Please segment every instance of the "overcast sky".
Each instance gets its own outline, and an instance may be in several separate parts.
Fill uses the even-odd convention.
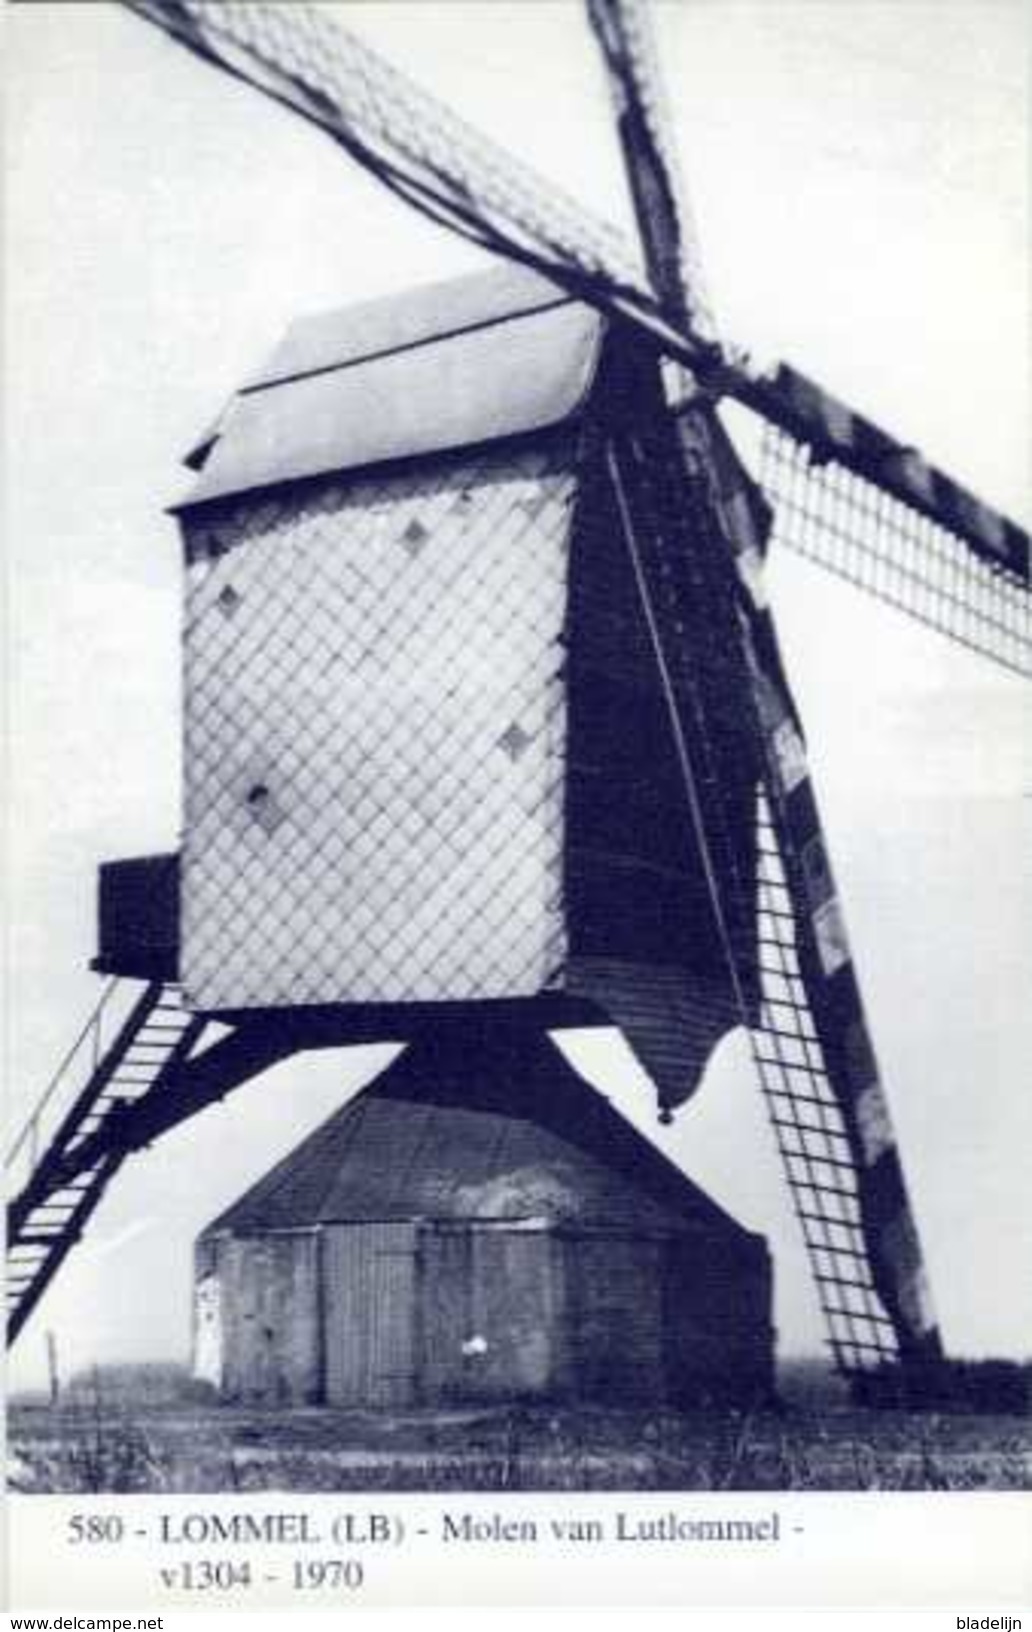
[[[483,265],[478,253],[407,212],[312,130],[201,64],[135,17],[106,5],[35,5],[7,9],[8,154],[6,362],[10,728],[9,1097],[16,1115],[32,1103],[97,996],[91,956],[95,867],[101,858],[175,848],[179,821],[179,565],[175,528],[162,509],[182,490],[176,460],[294,315]],[[659,8],[664,61],[716,305],[728,333],[764,356],[784,355],[1027,523],[1027,8],[1021,1],[681,0]],[[1027,1353],[1032,1346],[1030,1143],[1032,851],[1028,687],[788,557],[772,564],[776,612],[805,723],[854,945],[948,1344],[963,1353]],[[129,1163],[14,1352],[12,1384],[40,1379],[45,1328],[55,1329],[68,1368],[92,1359],[186,1353],[191,1240],[200,1228],[351,1092],[384,1055],[368,1050],[280,1066]],[[627,215],[603,88],[579,7],[559,1],[378,4],[340,7],[361,33],[494,134],[609,215]],[[653,1099],[614,1042],[594,1040],[579,1059],[686,1170],[775,1248],[781,1345],[812,1350],[822,1335],[758,1095],[739,1039],[724,1045],[700,1093],[668,1133],[655,1126]]]

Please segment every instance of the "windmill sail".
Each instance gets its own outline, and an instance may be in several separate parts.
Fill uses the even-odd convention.
[[[622,508],[626,546],[634,556],[675,733],[683,749],[686,798],[707,868],[742,1021],[748,1028],[770,1119],[805,1240],[834,1355],[843,1370],[858,1374],[897,1358],[913,1364],[935,1359],[940,1345],[888,1107],[880,1084],[795,711],[781,673],[773,627],[762,599],[755,600],[758,504],[708,409],[683,416],[674,433],[657,378],[633,417],[634,426],[651,425],[647,448],[636,435],[613,441],[612,480],[627,496]],[[714,754],[729,710],[752,739],[748,762],[759,765],[760,815],[755,878],[746,876],[740,845],[737,864]],[[698,650],[706,630],[725,635],[723,658]],[[759,925],[755,944],[736,928],[743,911],[752,909]]]
[[[762,582],[768,518],[712,409],[704,401],[690,406],[664,449],[661,394],[656,390],[654,467],[670,471],[649,570],[645,553],[638,557],[643,599],[649,607],[661,672],[672,677],[690,613],[710,627],[737,574],[739,619],[726,641],[740,648],[745,676],[721,699],[713,698],[712,664],[692,658],[693,752],[684,734],[686,783],[695,783],[692,810],[703,854],[717,850],[724,835],[709,745],[723,712],[736,706],[753,727],[761,769],[757,886],[759,1013],[751,1015],[746,997],[754,971],[741,959],[742,941],[727,933],[726,946],[776,1139],[805,1240],[836,1360],[846,1371],[861,1372],[891,1358],[932,1362],[942,1350],[885,1098],[880,1086],[794,705],[786,682]],[[653,285],[681,327],[690,331],[702,303],[700,258],[672,160],[676,147],[665,129],[658,69],[642,0],[590,0],[590,16],[606,57],[622,148]],[[679,725],[678,687],[668,683],[673,729]],[[681,251],[681,218],[689,220],[690,261]],[[638,556],[630,511],[626,510],[628,546]],[[711,877],[717,913],[720,878],[714,869]],[[678,528],[682,502],[689,524]]]
[[[124,0],[125,4],[216,66],[252,84],[329,134],[356,160],[413,205],[493,252],[530,264],[578,298],[628,322],[659,351],[691,367],[716,390],[741,402],[804,447],[814,467],[830,461],[951,535],[949,550],[969,551],[984,568],[971,586],[954,593],[952,560],[931,549],[924,586],[901,593],[891,574],[903,570],[896,557],[901,540],[891,512],[886,526],[874,529],[869,515],[839,515],[834,528],[782,527],[778,539],[951,636],[965,641],[991,659],[1032,675],[1030,548],[1026,533],[925,460],[917,451],[857,414],[808,377],[782,363],[762,373],[716,344],[690,226],[681,218],[682,265],[690,281],[689,328],[651,288],[639,255],[623,234],[475,130],[313,5],[210,4],[203,0]],[[640,22],[630,28],[639,72],[647,72],[648,40]],[[844,546],[857,540],[857,528],[869,558],[862,572]],[[596,15],[613,10],[626,20],[629,8],[595,7]],[[972,617],[971,602],[976,595],[984,616]],[[610,48],[620,51],[620,31],[609,36]],[[667,162],[661,130],[657,161]]]
[[[805,440],[767,419],[763,427],[760,481],[775,510],[775,541],[960,644],[1018,674],[1032,677],[1032,605],[1027,564],[1028,542],[1018,530],[973,501],[923,462],[913,450],[892,449],[896,467],[904,463],[929,500],[922,509],[886,485],[887,469],[841,458],[832,439]],[[848,437],[853,416],[835,413],[838,435]],[[964,526],[977,516],[977,531],[965,537]]]

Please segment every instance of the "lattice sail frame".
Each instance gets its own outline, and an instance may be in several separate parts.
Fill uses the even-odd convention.
[[[813,446],[766,420],[763,425],[760,483],[772,504],[775,518],[774,541],[807,558],[864,591],[1013,672],[1032,677],[1032,595],[1020,574],[973,553],[959,534],[907,504],[835,459],[816,454]]]
[[[858,1162],[840,1096],[831,1081],[800,964],[799,922],[765,791],[758,798],[758,956],[761,990],[760,1022],[749,1029],[751,1049],[774,1138],[806,1250],[833,1354],[843,1371],[865,1371],[899,1359],[900,1346],[895,1327],[876,1288],[862,1212]],[[885,1100],[879,1093],[863,1124],[872,1157],[893,1140]],[[922,1283],[917,1306],[918,1319],[929,1328],[933,1322],[926,1286]]]
[[[600,277],[644,307],[656,309],[637,250],[628,237],[478,131],[407,78],[317,6],[293,1],[287,6],[242,0],[126,0],[127,7],[154,22],[215,63],[241,76],[345,142],[354,155],[387,182],[447,215],[451,227],[496,238],[493,247],[548,270],[541,262],[560,263],[587,278]]]

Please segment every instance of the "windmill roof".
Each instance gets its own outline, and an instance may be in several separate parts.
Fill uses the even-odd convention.
[[[330,1118],[206,1229],[205,1235],[223,1232],[247,1234],[341,1222],[408,1219],[572,1219],[584,1225],[623,1226],[640,1230],[691,1231],[747,1240],[747,1233],[572,1071],[555,1048],[543,1038],[533,1059],[508,1074],[503,1067],[488,1087],[472,1087],[457,1057],[443,1064],[413,1049],[374,1084]]]
[[[490,272],[437,283],[298,321],[187,455],[199,478],[178,509],[282,483],[436,453],[546,429],[570,419],[582,405],[593,377],[603,328],[601,317],[534,272],[508,265]]]

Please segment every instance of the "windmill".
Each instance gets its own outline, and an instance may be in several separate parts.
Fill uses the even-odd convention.
[[[919,616],[1014,667],[1027,668],[1028,540],[919,459],[789,369],[757,377],[716,343],[690,253],[690,232],[678,221],[643,18],[633,7],[595,7],[593,17],[614,83],[649,270],[647,283],[613,240],[413,92],[320,18],[298,11],[159,6],[138,8],[318,123],[391,182],[488,244],[520,258],[636,336],[632,370],[648,446],[616,433],[603,448],[603,469],[644,609],[687,802],[681,821],[700,855],[738,1017],[748,1024],[840,1365],[854,1373],[897,1354],[916,1364],[937,1351],[934,1327],[920,1290],[920,1259],[813,802],[799,727],[779,673],[769,618],[755,597],[767,518],[724,438],[712,404],[725,395],[742,401],[770,425],[767,489],[794,542]],[[204,1013],[188,1015],[154,982],[79,1097],[48,1132],[42,1119],[30,1182],[16,1195],[12,1243],[23,1265],[11,1282],[23,1320],[125,1153],[266,1063],[314,1040],[298,1024],[243,1022],[204,1055],[194,1053]],[[731,692],[737,730],[752,738],[762,787],[758,948],[751,928],[756,908],[727,806],[726,721],[720,704]],[[727,637],[704,668],[686,660],[682,630],[697,621],[700,600]],[[656,364],[661,355],[691,371],[668,391]],[[873,526],[866,507],[872,489],[886,496]],[[323,1043],[341,1038],[324,1013],[319,1021]]]

